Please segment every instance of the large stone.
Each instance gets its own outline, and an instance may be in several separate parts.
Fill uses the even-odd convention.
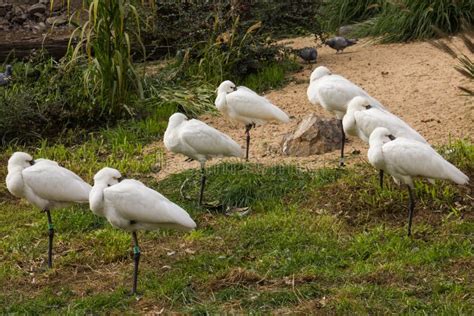
[[[321,118],[312,113],[301,121],[294,132],[284,135],[282,142],[282,150],[285,155],[301,157],[329,152],[340,148],[342,135],[338,119],[329,119]]]
[[[18,24],[20,25],[24,23],[27,19],[27,18],[26,14],[21,14],[23,15],[16,16],[11,19],[11,22],[14,24]]]
[[[39,3],[33,5],[28,8],[27,13],[30,15],[34,15],[36,13],[40,13],[42,14],[46,12],[46,5]]]
[[[64,15],[60,15],[62,16],[49,17],[51,18],[46,19],[46,23],[52,25],[58,26],[66,24],[68,21],[67,17]]]

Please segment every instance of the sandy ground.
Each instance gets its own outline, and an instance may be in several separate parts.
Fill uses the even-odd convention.
[[[269,124],[252,129],[251,134],[250,158],[251,162],[267,164],[296,164],[304,168],[317,168],[323,166],[337,166],[339,151],[307,157],[289,157],[281,154],[281,141],[284,134],[294,130],[301,119],[313,112],[320,116],[331,117],[329,113],[325,112],[321,107],[312,105],[307,99],[306,92],[312,70],[319,65],[327,66],[332,72],[342,75],[360,86],[384,104],[389,110],[403,119],[435,146],[448,143],[450,139],[468,138],[472,141],[474,137],[474,126],[473,122],[474,104],[469,98],[460,95],[459,85],[469,86],[468,80],[457,72],[453,67],[456,63],[454,59],[425,42],[402,44],[376,45],[366,40],[345,50],[343,54],[335,54],[335,50],[325,47],[318,48],[318,60],[316,65],[305,65],[303,70],[293,75],[291,81],[285,88],[267,92],[266,97],[285,111],[293,118],[288,124]],[[245,147],[244,127],[230,122],[219,115],[203,115],[200,119],[230,136]],[[162,170],[155,175],[159,180],[170,174],[190,168],[199,168],[198,162],[185,162],[185,156],[169,153],[164,150]],[[366,161],[367,144],[351,136],[346,146],[346,163],[351,164]],[[297,48],[316,45],[312,37],[302,37],[286,41],[287,45]],[[457,47],[463,48],[460,39],[453,39]],[[152,144],[153,149],[157,147],[164,148],[162,142]],[[209,164],[218,163],[223,159],[213,159]],[[361,154],[350,154],[359,150]]]

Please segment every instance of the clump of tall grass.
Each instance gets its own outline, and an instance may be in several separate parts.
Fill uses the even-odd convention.
[[[366,20],[369,18],[373,17],[381,11],[381,7],[385,0],[361,0],[357,1],[351,0],[334,0],[330,1],[326,1],[322,8],[323,21],[327,31],[334,31],[340,26],[350,23],[359,22]]]
[[[85,62],[87,66],[84,70],[82,76],[84,90],[88,96],[95,100],[95,106],[100,107],[101,111],[112,117],[122,117],[126,114],[134,114],[133,104],[136,99],[144,99],[142,76],[137,72],[132,59],[132,45],[141,47],[143,56],[145,56],[145,50],[140,37],[140,19],[136,7],[126,0],[84,0],[84,4],[88,7],[88,18],[86,22],[76,28],[70,38],[69,46],[70,50],[69,59],[66,69],[71,69]]]
[[[474,2],[471,0],[435,0],[431,1],[419,0],[406,0],[392,1],[384,0],[379,14],[363,23],[358,27],[355,33],[360,36],[372,36],[377,37],[383,42],[399,42],[432,38],[438,36],[432,27],[435,27],[448,34],[452,34],[461,30],[463,21],[470,26],[474,23]]]

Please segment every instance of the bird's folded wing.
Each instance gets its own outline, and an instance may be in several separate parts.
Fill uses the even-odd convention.
[[[241,148],[239,144],[238,144],[227,135],[211,127],[204,123],[197,120],[192,120],[180,129],[179,137],[183,144],[191,148],[196,152],[201,154],[208,155],[240,156]]]
[[[397,138],[397,140],[387,143],[383,147],[383,153],[386,165],[390,165],[391,169],[402,175],[417,176],[432,178],[449,179],[449,175],[452,165],[428,145],[414,140],[402,138]]]
[[[249,89],[240,89],[240,86],[238,90],[228,94],[226,98],[227,100],[227,104],[231,106],[231,111],[235,113],[240,116],[258,119],[267,120],[273,120],[277,116],[284,112],[274,105],[267,99],[263,97],[258,95],[254,92]]]
[[[88,200],[91,187],[88,183],[84,182],[81,178],[69,170],[48,162],[43,162],[43,163],[35,165],[26,169],[22,172],[25,183],[27,185],[32,189],[35,194],[44,199],[53,201],[64,202],[87,202]]]
[[[372,97],[364,90],[360,87],[349,80],[341,76],[337,75],[331,75],[326,78],[321,82],[322,88],[322,93],[340,94],[339,98],[348,102],[355,96],[361,96],[365,97],[369,99],[372,106],[383,109],[385,109],[381,103],[376,99]]]
[[[158,224],[163,223],[178,224],[182,223],[184,225],[189,222],[190,217],[188,213],[180,207],[169,200],[158,192],[147,187],[140,182],[133,180],[125,180],[120,183],[105,189],[104,196],[107,202],[112,204],[116,212],[124,219],[151,224]]]

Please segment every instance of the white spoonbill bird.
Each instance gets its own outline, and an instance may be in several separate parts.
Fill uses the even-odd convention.
[[[401,137],[397,139],[386,127],[377,127],[371,134],[369,140],[370,148],[368,152],[368,158],[370,163],[379,170],[383,170],[391,175],[398,184],[402,183],[406,184],[409,192],[410,199],[408,225],[408,236],[411,236],[411,230],[412,220],[415,203],[413,177],[425,177],[429,179],[441,179],[450,180],[458,184],[466,184],[470,180],[467,176],[437,153],[434,149],[427,144],[414,140]]]
[[[370,102],[372,106],[381,109],[385,109],[380,102],[373,98],[365,91],[361,88],[347,79],[339,75],[333,74],[331,72],[327,67],[319,66],[312,73],[310,77],[310,82],[307,91],[308,100],[313,104],[319,104],[325,109],[337,117],[340,121],[340,126],[342,134],[341,145],[341,151],[340,166],[344,166],[344,153],[345,135],[342,123],[342,120],[346,112],[348,102],[357,96],[362,96],[367,98]]]
[[[369,138],[374,129],[378,127],[386,127],[396,138],[401,137],[411,139],[424,143],[428,143],[422,136],[405,122],[397,116],[391,113],[372,106],[367,98],[359,96],[355,96],[347,105],[347,111],[343,118],[343,127],[345,134],[357,136],[365,142],[369,143]],[[383,187],[383,170],[380,170],[380,186]]]
[[[199,199],[199,204],[202,204],[204,188],[206,179],[205,172],[205,162],[214,157],[243,157],[242,147],[227,135],[213,128],[201,121],[194,119],[188,120],[184,114],[180,113],[176,113],[169,117],[168,125],[164,135],[164,143],[166,148],[171,152],[183,154],[192,159],[200,162],[201,166],[201,187]]]
[[[90,209],[97,215],[104,217],[115,227],[124,229],[132,233],[132,237],[134,242],[134,269],[132,294],[136,293],[140,251],[137,238],[136,230],[156,230],[160,228],[171,228],[184,231],[188,231],[195,228],[196,224],[186,211],[181,208],[156,191],[149,188],[139,181],[130,179],[122,180],[122,175],[118,170],[106,167],[97,172],[94,178],[94,184],[89,196]]]
[[[250,89],[243,86],[237,87],[233,82],[226,80],[221,83],[217,89],[217,96],[215,104],[219,111],[226,117],[237,122],[245,124],[246,142],[246,159],[248,162],[250,141],[250,130],[257,125],[262,125],[270,121],[278,121],[286,123],[290,121],[289,116],[279,108],[271,103],[268,99],[259,95]]]
[[[15,152],[10,158],[8,162],[8,173],[6,179],[7,188],[11,194],[17,197],[25,199],[46,213],[48,221],[49,231],[48,263],[48,267],[52,268],[52,246],[54,234],[54,229],[51,217],[50,210],[63,207],[75,202],[80,203],[87,203],[91,186],[71,171],[60,166],[56,162],[46,159],[41,159],[33,160],[32,156],[23,152]]]

